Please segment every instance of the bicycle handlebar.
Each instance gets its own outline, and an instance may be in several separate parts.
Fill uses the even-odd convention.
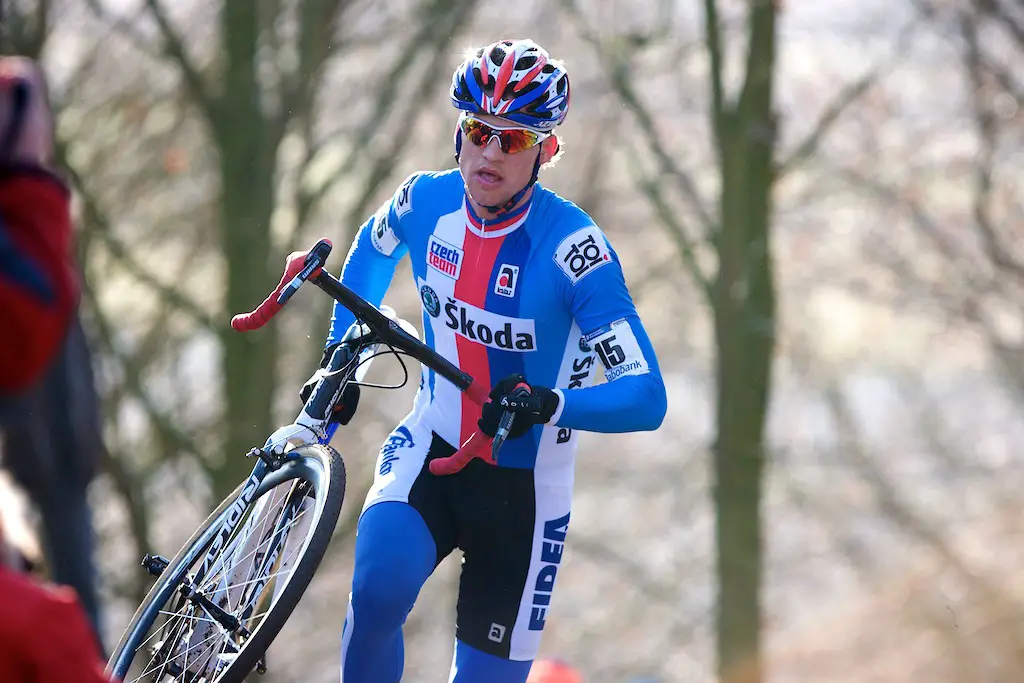
[[[249,313],[235,315],[231,321],[232,329],[243,332],[261,328],[277,314],[305,281],[310,281],[348,309],[377,335],[381,342],[403,351],[451,382],[479,406],[489,401],[489,389],[476,383],[472,376],[462,371],[442,356],[401,328],[399,324],[343,284],[334,276],[323,268],[332,248],[330,240],[321,239],[307,252],[294,252],[288,256],[284,273],[276,288],[258,307]],[[492,465],[497,464],[491,448],[493,439],[475,430],[452,456],[432,460],[429,464],[430,471],[436,475],[452,474],[459,471],[474,458],[479,458]]]

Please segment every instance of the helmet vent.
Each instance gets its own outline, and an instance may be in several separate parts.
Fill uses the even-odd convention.
[[[517,62],[515,66],[515,70],[520,71],[528,69],[534,66],[537,61],[537,57],[533,55],[527,55],[520,58]]]

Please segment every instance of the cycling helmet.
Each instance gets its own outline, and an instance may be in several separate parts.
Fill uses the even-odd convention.
[[[551,59],[547,52],[532,40],[502,40],[479,49],[464,61],[454,72],[450,92],[452,103],[456,108],[474,113],[482,113],[503,117],[517,124],[544,132],[550,132],[565,119],[568,109],[570,94],[568,75],[560,62]]]

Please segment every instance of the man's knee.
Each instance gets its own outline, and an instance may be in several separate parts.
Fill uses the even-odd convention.
[[[422,583],[423,579],[406,564],[398,563],[372,562],[369,566],[357,564],[353,578],[352,593],[353,610],[359,612],[359,621],[364,622],[366,613],[375,621],[379,620],[390,623],[403,622],[415,601]]]
[[[421,587],[432,571],[436,550],[428,529],[417,511],[406,503],[387,503],[376,504],[367,510],[360,521],[356,547],[356,559],[352,587],[352,604],[357,624],[376,623],[383,625],[400,625],[411,610]]]

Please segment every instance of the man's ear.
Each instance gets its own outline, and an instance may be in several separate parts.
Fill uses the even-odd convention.
[[[556,156],[560,148],[560,141],[557,135],[554,135],[544,140],[541,144],[541,150],[540,159],[541,165],[547,164],[549,162]]]

